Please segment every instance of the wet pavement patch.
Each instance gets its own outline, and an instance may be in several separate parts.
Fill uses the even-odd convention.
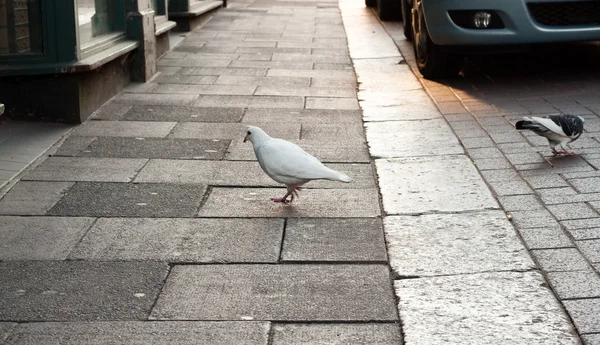
[[[119,217],[194,217],[199,207],[200,202],[206,190],[204,185],[149,184],[80,182],[75,184],[57,204],[49,211],[47,215],[74,216]]]

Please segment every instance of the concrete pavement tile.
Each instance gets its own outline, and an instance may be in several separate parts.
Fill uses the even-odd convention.
[[[240,47],[234,52],[239,53],[274,53],[301,54],[310,54],[310,48],[289,48],[267,47]],[[253,66],[248,66],[251,67]]]
[[[268,345],[269,322],[213,322],[209,321],[203,322],[176,321],[172,322],[124,321],[107,321],[105,322],[50,322],[21,324],[13,333],[10,344],[29,345],[51,345],[55,344],[68,345],[121,344],[146,344],[163,345],[172,344],[175,340],[178,345],[207,344],[232,345]]]
[[[356,92],[354,87],[338,88],[325,88],[297,86],[286,87],[282,86],[258,86],[255,95],[280,96],[294,96],[317,97],[328,97],[332,98],[339,97],[343,97],[347,98],[356,97]]]
[[[187,265],[174,267],[150,317],[151,319],[166,320],[172,319],[217,320],[327,321],[397,321],[392,290],[389,281],[389,273],[386,265],[211,265],[193,266]]]
[[[223,68],[228,66],[232,60],[230,59],[210,59],[202,58],[204,59],[193,58],[193,54],[192,57],[181,59],[162,59],[158,60],[158,66],[163,67],[204,67]],[[207,48],[201,47],[196,49],[186,49],[187,52],[200,53],[234,53],[236,48],[234,47],[225,47],[221,48],[213,47]]]
[[[18,217],[9,216],[0,218],[0,236],[3,240],[0,244],[0,260],[64,260],[93,223],[94,218],[34,217]]]
[[[121,116],[131,109],[132,105],[114,103],[114,101],[103,106],[91,116],[92,119],[99,120],[120,120]]]
[[[579,229],[596,228],[600,227],[600,217],[594,217],[594,218],[571,220],[562,221],[561,224],[566,227],[565,228],[570,230],[573,229]]]
[[[569,300],[563,302],[579,333],[600,333],[600,298],[593,299]]]
[[[265,86],[298,87],[306,87],[310,86],[310,78],[294,77],[266,77],[244,76],[236,76],[222,75],[213,83],[216,85],[244,85]]]
[[[23,176],[23,180],[67,181],[129,182],[144,165],[148,161],[144,159],[97,158],[72,157],[48,157],[44,162]]]
[[[40,261],[11,261],[0,263],[0,274],[3,278],[0,282],[0,319],[15,321],[71,321],[106,320],[145,320],[162,286],[169,269],[166,263],[142,262],[132,262],[128,263],[116,262]]]
[[[88,121],[80,126],[72,132],[72,136],[86,136],[99,137],[103,136],[124,137],[166,137],[176,125],[176,122],[157,122],[135,121]]]
[[[548,278],[551,285],[561,300],[567,299],[600,297],[600,276],[592,270],[588,271],[560,272],[554,272],[548,273]]]
[[[378,194],[376,189],[312,189],[301,192],[299,197],[289,206],[269,200],[274,197],[282,197],[286,192],[286,188],[214,188],[199,212],[199,217],[268,217],[289,218],[296,217],[319,218],[335,218],[342,217],[353,218],[376,217],[381,214],[378,201]]]
[[[474,159],[474,164],[480,171],[487,170],[492,170],[507,169],[512,167],[509,161],[504,158],[487,158],[483,159]]]
[[[230,144],[230,140],[222,140],[216,141],[205,139],[206,140],[174,138],[132,138],[110,137],[99,137],[86,149],[78,156],[91,157],[134,158],[149,158],[153,159],[162,158],[191,159],[202,159],[219,160],[223,159]]]
[[[504,156],[502,152],[496,147],[488,147],[486,148],[477,148],[467,149],[467,152],[470,157],[474,159],[498,158],[504,158]]]
[[[362,100],[363,94],[359,91],[359,103],[363,111],[363,118],[365,122],[390,121],[424,120],[433,119],[440,119],[443,117],[436,108],[430,109],[427,104],[417,103],[412,103],[408,100],[406,104],[396,105],[386,105],[378,104],[372,105],[376,102],[372,99],[368,102]],[[382,101],[387,98],[382,97]]]
[[[301,134],[302,140],[309,140],[325,142],[355,142],[362,143],[366,142],[364,131],[362,124],[350,125],[352,124],[321,124],[317,125],[311,124],[303,124]]]
[[[375,122],[365,123],[366,135],[370,148],[370,152],[373,157],[382,158],[447,155],[464,153],[463,149],[447,124],[444,120],[426,120],[422,121],[407,121]],[[426,136],[421,135],[425,130],[429,134]]]
[[[157,76],[153,81],[160,84],[164,83],[171,84],[188,84],[192,85],[213,84],[217,80],[218,76],[206,76],[184,75],[166,75],[162,73]]]
[[[387,262],[387,256],[381,220],[377,218],[353,219],[300,219],[294,218],[288,220],[285,232],[282,254],[282,261],[376,261]]]
[[[307,61],[270,61],[242,60],[233,60],[227,67],[244,68],[249,68],[286,69],[298,69],[302,70],[311,69],[313,65],[313,62]]]
[[[304,109],[304,98],[296,96],[241,96],[219,95],[201,95],[194,104],[195,107],[231,107],[254,108],[279,108]]]
[[[592,218],[600,216],[596,211],[591,208],[585,203],[572,203],[574,204],[552,205],[548,205],[547,207],[552,214],[560,221],[565,220],[573,219]]]
[[[353,70],[353,68],[352,64],[348,63],[349,64],[331,63],[321,63],[317,62],[313,64],[313,69],[318,70]]]
[[[141,93],[137,94],[129,93],[124,93],[118,97],[115,101],[118,104],[143,105],[191,105],[197,99],[197,95],[173,94],[158,95],[150,93]],[[167,60],[161,60],[164,61],[169,61]]]
[[[535,193],[529,186],[526,182],[519,178],[519,179],[512,181],[487,181],[492,188],[495,194],[499,196],[526,195]],[[480,171],[483,173],[491,171],[499,171],[497,170],[489,170],[485,171]]]
[[[581,193],[593,193],[600,192],[600,177],[594,177],[596,178],[574,179],[570,179],[569,182],[573,187]]]
[[[506,158],[514,165],[517,165],[533,163],[545,163],[545,160],[540,153],[536,152],[529,152],[525,153],[505,153]]]
[[[155,96],[159,98],[163,96],[162,94],[171,94],[216,95],[253,95],[257,87],[253,85],[195,85],[173,84],[162,84],[151,92],[162,95]]]
[[[402,276],[427,276],[464,274],[504,270],[527,270],[536,267],[523,247],[517,235],[502,211],[488,211],[479,213],[411,216],[389,216],[384,219],[384,224],[391,265],[396,274]]]
[[[77,156],[93,142],[96,140],[96,137],[91,137],[71,136],[64,141],[57,150],[52,156],[65,156],[69,157]]]
[[[600,239],[590,239],[592,240],[577,241],[576,244],[582,251],[585,257],[587,257],[590,262],[595,263],[600,263]]]
[[[591,228],[589,229],[582,229],[568,230],[568,231],[575,240],[583,240],[596,239],[600,239],[600,228]]]
[[[216,76],[226,75],[241,76],[265,76],[267,72],[267,68],[216,68],[203,67],[199,68],[182,68],[178,73],[182,75],[193,75]]]
[[[310,77],[311,81],[311,87],[357,87],[357,83],[355,78],[351,77],[330,77],[322,76],[320,77]],[[317,72],[321,72],[321,76],[323,71],[316,70]]]
[[[360,110],[354,110],[306,109],[301,110],[295,109],[247,109],[241,122],[250,124],[255,123],[271,123],[290,124],[301,123],[305,125],[332,124],[340,125],[351,124],[362,125],[361,114]]]
[[[26,181],[18,181],[0,201],[0,214],[5,215],[43,215],[57,203],[64,195],[69,188],[75,184],[72,182],[48,182]]]
[[[582,334],[581,337],[584,343],[584,345],[600,345],[600,334]]]
[[[535,189],[549,188],[568,187],[569,185],[558,173],[532,170],[527,171],[521,171],[521,176]]]
[[[273,53],[271,60],[274,61],[301,61],[319,63],[342,64],[348,64],[353,63],[348,56],[339,55],[337,56],[311,55],[303,54],[277,53]]]
[[[460,141],[464,147],[468,149],[473,148],[481,148],[492,147],[496,145],[489,137],[475,137],[471,138],[460,138]]]
[[[273,338],[272,345],[331,345],[354,344],[387,345],[397,345],[402,344],[402,340],[399,325],[391,323],[375,323],[353,324],[346,323],[342,324],[276,324],[272,326],[273,332]]]
[[[532,250],[531,252],[544,272],[573,271],[584,271],[589,269],[589,266],[584,258],[576,248],[561,248],[559,249],[550,249]]]
[[[323,97],[306,97],[306,109],[336,109],[359,110],[360,108],[358,102],[355,97],[345,98]]]
[[[295,77],[327,79],[335,79],[342,80],[348,82],[355,82],[355,76],[353,71],[328,71],[327,73],[323,73],[323,71],[317,70],[308,69],[304,70],[292,69],[269,69],[266,76],[275,77]],[[318,87],[324,87],[323,85]]]
[[[516,195],[512,196],[500,196],[498,199],[503,208],[507,211],[527,211],[540,210],[544,208],[543,204],[541,202],[537,196],[533,195]]]
[[[244,108],[203,108],[193,107],[171,106],[143,106],[135,106],[122,117],[123,120],[132,121],[166,121],[189,122],[239,122],[244,112]]]
[[[529,228],[549,227],[558,225],[557,221],[552,216],[546,209],[537,209],[539,210],[517,211],[510,212],[513,218],[513,223],[515,227],[520,229]]]
[[[536,249],[561,248],[573,247],[573,244],[569,238],[565,233],[560,226],[550,226],[549,227],[517,229],[529,250]]]
[[[366,143],[361,144],[355,143],[338,143],[317,141],[299,140],[289,140],[301,147],[308,153],[318,158],[321,162],[329,164],[333,162],[346,163],[369,163],[370,159],[368,149]],[[256,160],[253,150],[249,148],[247,143],[243,143],[239,141],[234,140],[229,148],[226,159],[231,160]]]
[[[361,84],[361,88],[366,88],[370,90],[374,90],[379,85],[385,84],[391,86],[396,90],[400,91],[419,90],[423,91],[423,86],[415,76],[408,65],[399,63],[403,61],[401,57],[390,57],[392,58],[370,59],[361,59],[352,61],[357,74],[357,78]],[[382,91],[390,90],[386,88]]]
[[[283,186],[270,178],[260,167],[256,161],[201,161],[179,160],[152,160],[142,170],[135,180],[136,183],[184,183],[201,184],[217,186],[264,186],[268,187]],[[352,177],[354,182],[346,184],[335,181],[319,180],[310,182],[304,186],[310,188],[375,188],[373,172],[371,166],[367,164],[327,164],[330,168],[341,171]]]
[[[286,126],[282,126],[278,124],[260,123],[255,124],[243,123],[191,123],[185,122],[177,125],[173,133],[173,138],[208,139],[227,139],[242,143],[247,131],[246,127],[250,125],[257,126],[264,130],[266,133],[275,138],[279,138],[287,140],[294,139],[299,139],[300,136],[301,124],[290,124]]]
[[[497,208],[497,203],[475,168],[466,156],[440,156],[438,157],[421,157],[402,159],[376,160],[377,169],[383,202],[384,211],[390,214],[412,214],[428,212],[457,212]],[[458,204],[456,200],[462,200]]]
[[[157,83],[153,81],[154,82],[134,82],[126,86],[123,90],[123,92],[128,93],[149,93],[151,92],[158,87]]]
[[[395,281],[395,287],[399,302],[400,317],[403,322],[404,339],[407,344],[436,344],[477,345],[481,344],[532,345],[579,345],[579,339],[559,303],[548,288],[543,288],[545,280],[536,270],[527,272],[500,272],[400,280]]]
[[[138,218],[134,219],[120,218],[101,218],[92,228],[81,241],[70,255],[70,259],[81,260],[121,261],[126,260],[153,260],[173,262],[213,263],[234,262],[270,262],[277,263],[279,256],[283,231],[283,219],[174,219],[168,218],[158,219]]]
[[[48,213],[48,215],[67,216],[130,217],[194,217],[199,207],[201,201],[206,191],[206,187],[202,185],[143,184],[121,183],[77,182],[69,191]]]
[[[18,325],[17,323],[1,322],[0,323],[0,343],[1,343],[6,339],[8,338],[11,333],[16,327]]]

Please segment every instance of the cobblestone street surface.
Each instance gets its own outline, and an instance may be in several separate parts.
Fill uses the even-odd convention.
[[[275,345],[313,344],[424,345],[450,344],[557,345],[600,345],[600,118],[600,71],[549,64],[529,69],[515,61],[471,60],[463,78],[440,83],[423,80],[415,74],[411,47],[401,36],[401,23],[381,23],[361,0],[233,0],[159,61],[159,75],[149,83],[132,85],[50,151],[3,191],[0,201],[0,345],[162,344]],[[286,191],[261,171],[250,143],[242,143],[247,125],[259,126],[272,136],[297,143],[332,168],[348,174],[355,180],[348,184],[325,181],[310,182],[290,207],[269,201]],[[548,114],[562,111],[585,116],[587,132],[573,146],[581,156],[552,158],[546,142],[532,134],[516,132],[512,124],[526,114]]]

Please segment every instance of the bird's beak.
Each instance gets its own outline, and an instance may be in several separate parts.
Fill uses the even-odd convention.
[[[244,137],[243,142],[245,143],[247,141],[247,137]]]

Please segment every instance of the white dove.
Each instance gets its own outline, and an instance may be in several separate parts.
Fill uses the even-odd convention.
[[[317,158],[307,153],[301,148],[295,144],[281,139],[272,138],[259,127],[252,126],[248,126],[246,135],[243,141],[249,140],[252,144],[259,164],[266,174],[274,180],[287,186],[287,193],[281,198],[272,198],[271,201],[286,203],[294,201],[294,195],[297,196],[301,186],[312,180],[324,179],[349,183],[353,180],[345,174],[331,169],[322,164]],[[288,197],[292,198],[288,201]]]

